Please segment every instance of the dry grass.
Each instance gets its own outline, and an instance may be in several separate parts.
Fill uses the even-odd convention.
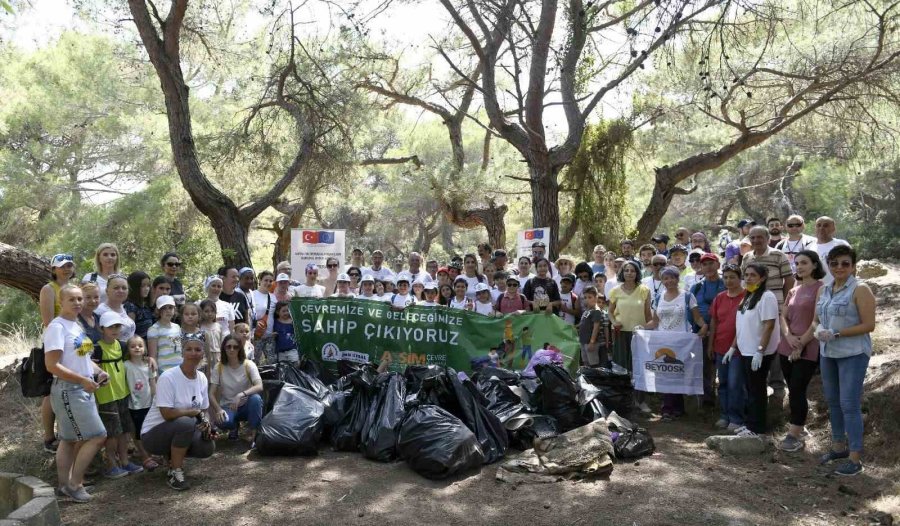
[[[0,326],[0,356],[19,354],[30,351],[31,348],[39,345],[38,339],[28,335],[25,327],[21,325],[14,325],[4,324]]]
[[[23,473],[36,476],[45,480],[55,479],[55,470],[53,464],[53,456],[46,453],[41,449],[40,399],[22,397],[18,374],[18,361],[0,369],[0,422],[4,422],[0,429],[0,471]]]

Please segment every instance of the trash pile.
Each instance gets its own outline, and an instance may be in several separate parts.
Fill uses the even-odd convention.
[[[402,459],[416,472],[430,479],[440,479],[503,460],[512,448],[523,452],[501,463],[496,478],[510,482],[541,482],[596,476],[608,476],[613,469],[612,458],[634,458],[654,452],[650,434],[627,421],[634,406],[629,373],[615,364],[612,369],[581,368],[574,379],[566,369],[552,364],[535,366],[536,378],[525,378],[512,371],[486,366],[470,376],[445,367],[412,365],[403,372],[378,373],[374,365],[339,361],[338,377],[304,358],[298,365],[282,363],[260,367],[264,388],[265,413],[256,439],[257,449],[261,455],[316,455],[322,442],[328,442],[335,451],[361,452],[368,459],[384,462]]]

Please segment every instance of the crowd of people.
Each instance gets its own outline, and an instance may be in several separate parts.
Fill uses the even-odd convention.
[[[815,220],[815,236],[806,235],[804,218],[793,214],[784,221],[772,217],[764,227],[747,218],[737,223],[738,238],[721,240],[716,252],[705,233],[678,228],[674,244],[662,233],[641,247],[626,238],[615,251],[596,245],[588,262],[562,256],[551,262],[541,241],[513,262],[504,249],[480,244],[475,252],[451,259],[446,265],[413,252],[404,264],[387,269],[383,252],[352,251],[349,265],[330,257],[323,267],[308,263],[296,279],[290,262],[279,263],[273,271],[225,266],[203,281],[203,298],[187,298],[179,277],[183,262],[175,252],[162,255],[157,278],[142,271],[121,274],[117,246],[106,242],[97,248],[93,269],[74,285],[75,260],[70,254],[56,254],[51,261],[53,278],[39,294],[47,367],[54,377],[51,394],[43,402],[44,449],[56,453],[60,494],[82,503],[91,500],[83,476],[97,453],[104,448],[104,477],[117,478],[166,465],[168,486],[179,491],[190,487],[183,470],[185,456],[204,458],[213,454],[217,432],[227,432],[229,440],[240,440],[240,423],[245,422],[252,443],[263,416],[262,383],[257,365],[264,361],[298,361],[302,352],[295,341],[289,305],[291,297],[348,297],[388,303],[396,310],[418,305],[430,308],[465,309],[484,316],[523,315],[557,316],[576,328],[581,348],[580,365],[632,368],[631,339],[637,330],[694,332],[703,342],[704,390],[701,403],[719,410],[718,429],[749,438],[766,434],[768,387],[778,398],[789,392],[790,428],[778,445],[787,452],[804,448],[808,385],[820,370],[831,422],[832,448],[821,462],[846,459],[834,472],[849,476],[862,472],[862,385],[871,350],[870,332],[874,330],[875,304],[871,290],[855,278],[856,253],[846,241],[834,238],[835,222],[826,216]],[[661,418],[676,419],[685,413],[684,395],[662,394]],[[635,391],[635,402],[642,413],[650,416],[649,394]],[[559,360],[554,352],[538,353],[528,363]],[[130,458],[131,443],[140,463]]]

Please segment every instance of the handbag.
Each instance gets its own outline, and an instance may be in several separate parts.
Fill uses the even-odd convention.
[[[262,317],[256,320],[256,326],[254,332],[254,338],[258,340],[264,337],[268,324],[268,319],[271,303],[272,295],[267,295],[267,303],[266,307],[265,312]]]
[[[45,362],[44,349],[35,347],[31,349],[30,355],[23,360],[19,370],[21,388],[24,397],[44,397],[50,394],[53,378],[52,374],[47,370]]]

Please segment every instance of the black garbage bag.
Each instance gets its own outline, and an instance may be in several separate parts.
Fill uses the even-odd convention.
[[[628,418],[634,410],[634,400],[631,379],[627,372],[623,370],[624,375],[605,368],[589,368],[583,367],[578,370],[579,380],[579,386],[585,389],[587,383],[595,388],[590,390],[593,397],[597,400],[609,411],[614,411],[622,417]]]
[[[497,367],[492,367],[484,367],[473,374],[473,381],[477,382],[483,379],[488,379],[492,377],[495,377],[510,386],[519,384],[521,379],[519,374],[510,370]]]
[[[325,383],[315,376],[293,364],[282,362],[275,365],[280,380],[306,389],[316,394],[317,398],[321,400],[328,394],[329,389]]]
[[[404,459],[414,471],[430,479],[441,479],[480,466],[484,461],[484,456],[474,434],[462,421],[445,410],[433,405],[414,405],[407,413],[400,427],[397,446],[400,457]]]
[[[344,377],[362,369],[367,369],[374,374],[377,374],[377,365],[370,363],[362,363],[346,360],[337,360],[337,371],[339,377]]]
[[[361,369],[345,377],[350,385],[350,394],[343,399],[344,411],[331,433],[331,443],[334,451],[359,451],[362,431],[365,424],[372,398],[372,385],[375,378],[369,369]]]
[[[317,447],[323,431],[323,420],[324,406],[313,393],[304,388],[285,383],[280,390],[272,410],[262,420],[256,439],[256,445],[259,452],[265,455],[317,455]]]
[[[487,409],[472,393],[478,390],[474,385],[467,387],[461,382],[453,369],[447,369],[444,373],[424,380],[418,396],[421,403],[436,405],[446,410],[461,420],[476,435],[486,463],[492,463],[502,458],[508,446],[508,437],[505,428],[498,418]],[[464,382],[471,383],[467,378]]]
[[[478,393],[482,396],[486,403],[482,404],[503,423],[520,413],[527,410],[521,399],[506,383],[496,378],[487,378],[479,377],[476,385]]]
[[[325,385],[329,385],[335,382],[337,378],[333,372],[323,367],[322,364],[311,359],[305,355],[301,355],[298,367],[303,371],[319,380]]]
[[[557,421],[561,433],[583,426],[591,420],[582,415],[578,401],[579,389],[567,371],[562,367],[552,364],[539,364],[534,368],[541,383],[541,413],[554,417]]]
[[[532,415],[527,424],[520,427],[511,433],[511,437],[510,446],[523,451],[534,447],[533,443],[536,438],[550,438],[559,435],[559,429],[555,418],[547,415]]]
[[[381,374],[376,381],[374,398],[371,403],[361,435],[362,442],[360,448],[365,458],[386,462],[394,460],[397,456],[396,444],[399,428],[405,414],[406,380],[398,373]]]
[[[409,395],[414,395],[418,393],[424,380],[444,373],[444,367],[437,365],[410,365],[406,367],[403,375],[406,380],[406,390]]]
[[[624,429],[619,431],[619,435],[614,442],[614,451],[616,458],[623,459],[631,459],[653,454],[655,450],[655,444],[647,429],[636,427],[632,429]]]

